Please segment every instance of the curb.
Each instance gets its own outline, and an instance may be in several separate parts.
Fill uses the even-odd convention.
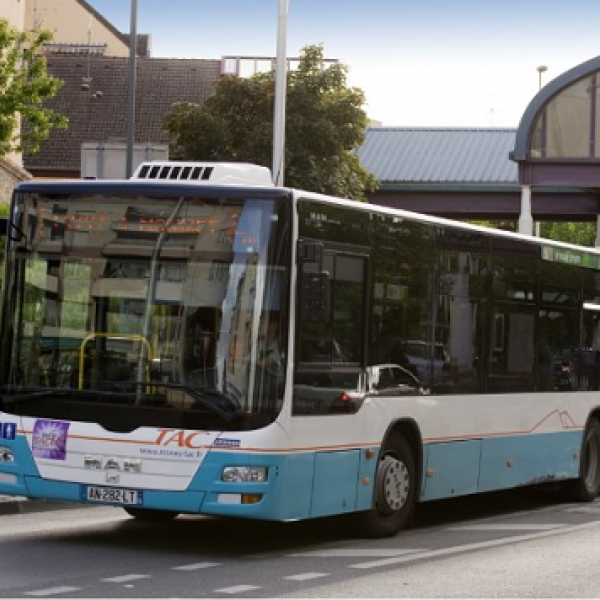
[[[0,496],[0,516],[7,515],[24,514],[72,508],[78,504],[66,502],[56,500],[32,499],[20,496]]]

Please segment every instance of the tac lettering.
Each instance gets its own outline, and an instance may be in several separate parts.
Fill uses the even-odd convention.
[[[156,440],[155,439],[155,444],[165,447],[171,446],[175,446],[179,448],[183,448],[198,449],[203,447],[207,434],[203,432],[187,432],[184,430],[160,430]]]

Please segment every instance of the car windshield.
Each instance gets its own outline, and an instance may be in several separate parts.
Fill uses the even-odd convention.
[[[130,429],[143,425],[250,428],[274,419],[281,405],[285,372],[289,254],[287,203],[273,198],[225,197],[215,194],[155,197],[102,191],[91,193],[20,193],[13,212],[7,259],[10,273],[3,328],[3,395],[6,408],[17,413],[96,421],[112,429]]]

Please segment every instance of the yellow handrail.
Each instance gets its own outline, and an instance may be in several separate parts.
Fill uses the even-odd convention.
[[[83,340],[80,346],[79,355],[79,364],[78,387],[79,391],[83,389],[84,377],[85,347],[89,341],[99,338],[122,339],[136,340],[145,344],[149,361],[151,361],[153,357],[152,348],[149,342],[144,336],[137,334],[126,334],[103,332],[96,332],[87,335]],[[148,370],[146,370],[146,380],[150,379]]]

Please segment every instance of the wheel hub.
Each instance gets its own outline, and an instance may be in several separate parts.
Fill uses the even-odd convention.
[[[399,510],[403,507],[409,496],[410,484],[410,476],[406,465],[401,461],[389,455],[384,457],[380,465],[378,472],[378,498],[385,512],[395,512]]]

